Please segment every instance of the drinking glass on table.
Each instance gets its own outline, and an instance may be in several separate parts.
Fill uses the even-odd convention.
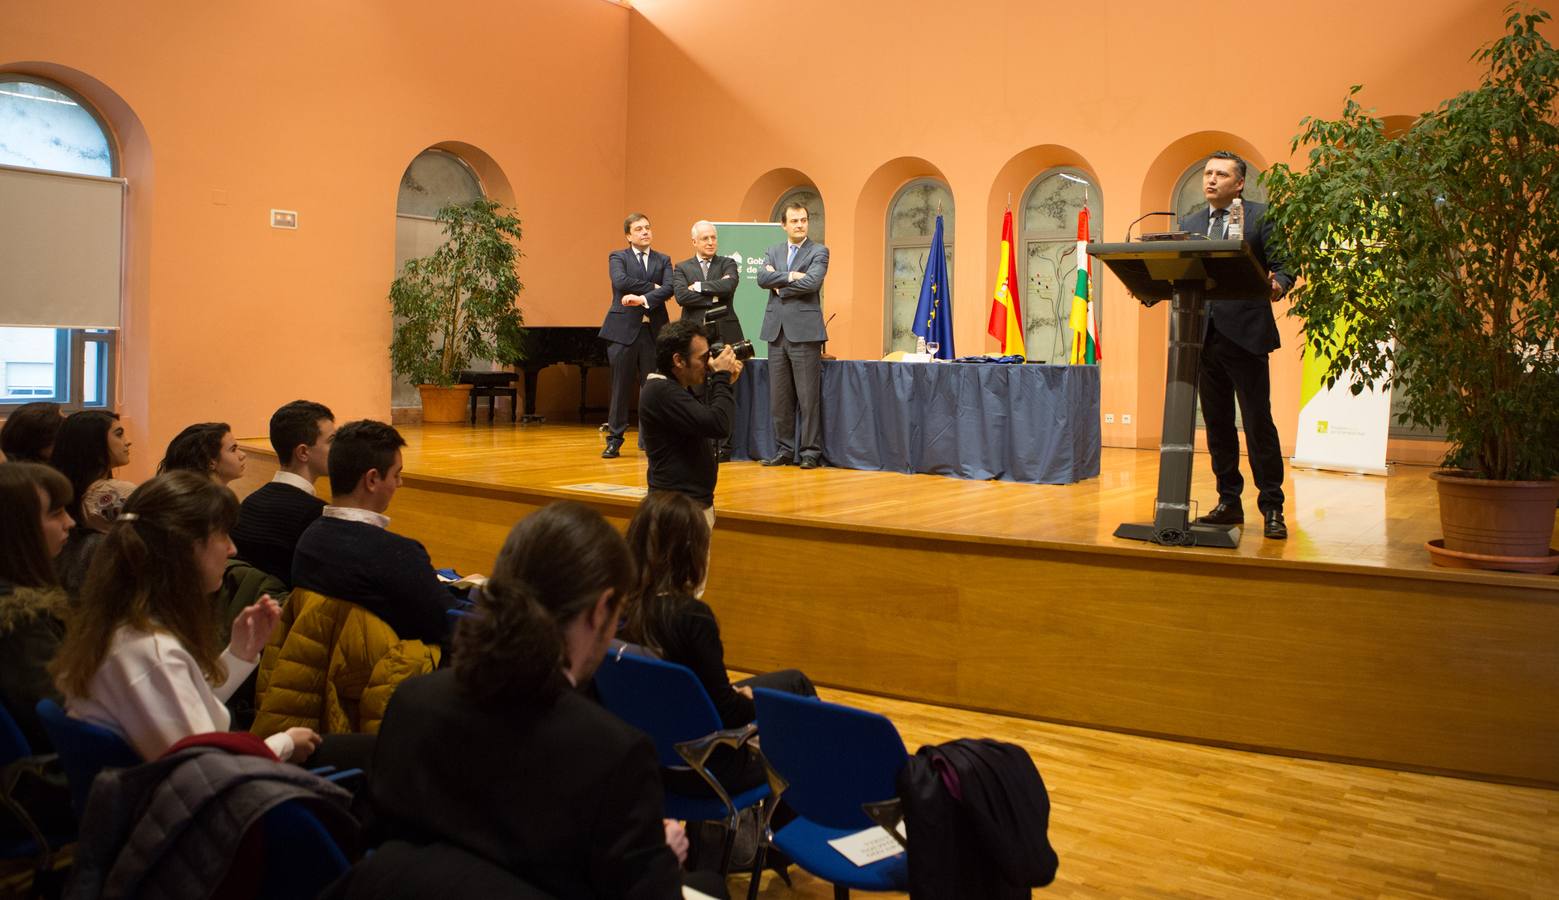
[[[926,346],[927,351],[931,358],[932,363],[933,362],[937,361],[937,355],[940,348],[939,342],[933,341],[927,341]]]

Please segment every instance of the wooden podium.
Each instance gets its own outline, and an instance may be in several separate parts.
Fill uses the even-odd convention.
[[[1188,239],[1088,244],[1088,255],[1101,259],[1139,301],[1149,307],[1169,298],[1171,304],[1166,390],[1161,437],[1159,479],[1152,523],[1123,523],[1114,536],[1168,545],[1237,548],[1241,535],[1241,526],[1193,525],[1189,512],[1201,348],[1208,302],[1266,296],[1270,291],[1268,274],[1243,240],[1207,240],[1191,235]]]

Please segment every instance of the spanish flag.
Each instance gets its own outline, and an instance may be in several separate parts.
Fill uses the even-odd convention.
[[[1097,328],[1095,307],[1091,295],[1091,259],[1086,251],[1089,240],[1089,225],[1088,210],[1086,206],[1078,214],[1077,275],[1069,322],[1072,338],[1069,359],[1070,364],[1096,364],[1101,357]]]
[[[1004,216],[999,264],[998,282],[993,299],[988,325],[988,333],[999,341],[1002,355],[1016,355],[1026,357],[1026,353],[1016,271],[1012,213],[1009,207]]]

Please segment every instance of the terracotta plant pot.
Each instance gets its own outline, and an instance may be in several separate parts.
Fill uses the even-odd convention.
[[[1481,567],[1500,569],[1497,558],[1503,557],[1528,560],[1549,556],[1559,492],[1559,481],[1497,481],[1470,477],[1454,471],[1440,471],[1431,474],[1437,483],[1445,549],[1457,553],[1496,558]]]
[[[418,387],[421,396],[424,424],[448,424],[465,422],[468,416],[469,401],[472,384],[459,384],[447,387],[425,384]]]

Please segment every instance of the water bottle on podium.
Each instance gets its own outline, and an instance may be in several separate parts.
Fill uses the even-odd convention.
[[[1242,199],[1237,197],[1232,200],[1229,216],[1229,222],[1225,237],[1230,240],[1243,240],[1244,212]]]

